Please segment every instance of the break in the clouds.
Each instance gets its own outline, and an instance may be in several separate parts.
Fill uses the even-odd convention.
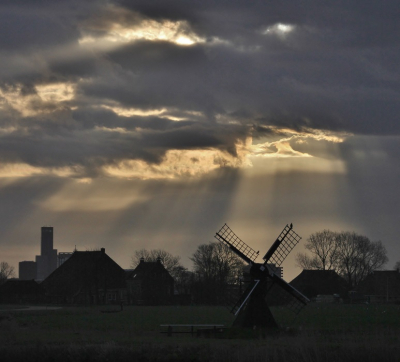
[[[308,0],[289,4],[263,1],[103,0],[85,1],[4,1],[0,5],[0,194],[9,211],[3,214],[4,238],[25,238],[11,219],[26,225],[44,224],[43,215],[56,226],[59,220],[68,220],[84,235],[92,221],[110,227],[108,234],[103,230],[96,235],[119,235],[121,241],[135,228],[136,236],[153,240],[155,247],[161,247],[162,239],[182,242],[193,231],[206,233],[204,225],[215,227],[224,217],[237,221],[246,230],[268,216],[270,223],[294,212],[307,218],[303,232],[314,232],[316,227],[352,228],[378,236],[383,226],[390,225],[389,239],[396,234],[392,223],[384,222],[369,231],[371,220],[380,220],[371,210],[392,220],[396,212],[389,201],[396,199],[393,181],[398,174],[400,94],[400,22],[397,2],[323,1]],[[174,212],[167,218],[160,215],[172,204]],[[179,231],[179,220],[193,226]],[[270,209],[262,203],[264,197]],[[150,233],[157,229],[158,236]]]

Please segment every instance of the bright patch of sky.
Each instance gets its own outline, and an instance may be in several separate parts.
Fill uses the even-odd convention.
[[[36,88],[37,92],[40,98],[45,102],[57,102],[55,103],[62,102],[71,100],[75,97],[74,85],[67,83],[56,83],[52,84],[37,85]]]
[[[225,167],[231,167],[235,168],[242,167],[251,167],[251,162],[246,157],[245,148],[242,144],[238,148],[239,157],[234,157],[225,152],[217,150],[171,150],[167,152],[161,164],[149,164],[140,160],[130,160],[124,161],[116,165],[112,165],[104,167],[104,171],[111,176],[132,179],[136,178],[141,179],[176,179],[181,178],[194,177],[206,174],[218,168]]]
[[[21,85],[16,85],[13,87],[4,89],[0,89],[0,109],[8,111],[17,111],[24,117],[34,116],[41,113],[45,113],[53,111],[55,107],[48,107],[50,104],[56,106],[62,104],[61,103],[73,100],[75,96],[75,86],[70,83],[60,83],[62,82],[39,85],[35,85],[35,89],[31,93],[23,94],[23,90]]]
[[[17,178],[35,176],[39,176],[51,175],[61,177],[73,177],[77,172],[77,168],[63,167],[51,168],[37,167],[24,163],[16,162],[18,163],[8,163],[0,165],[0,178]]]
[[[190,111],[179,111],[186,116],[180,117],[174,115],[174,111],[178,110],[171,110],[166,108],[156,109],[143,109],[128,107],[124,107],[116,105],[102,105],[101,107],[112,111],[118,115],[124,117],[132,117],[136,116],[147,117],[156,116],[174,121],[182,121],[190,119],[190,116],[203,117],[202,112]]]
[[[290,24],[276,23],[275,25],[269,26],[262,31],[262,34],[267,35],[274,35],[280,37],[284,37],[295,30],[295,26]]]
[[[185,21],[180,21],[162,20],[160,21],[144,19],[138,23],[130,24],[111,23],[105,34],[98,37],[91,35],[84,35],[79,41],[80,45],[90,44],[98,42],[125,43],[132,42],[137,40],[158,41],[168,41],[183,46],[189,46],[198,43],[202,43],[206,41],[191,30],[189,24]]]

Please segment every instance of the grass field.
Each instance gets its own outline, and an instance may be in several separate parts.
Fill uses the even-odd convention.
[[[239,338],[213,339],[196,338],[189,335],[174,335],[170,337],[160,333],[160,324],[172,323],[177,324],[223,324],[229,327],[234,319],[224,307],[125,307],[121,313],[101,313],[102,307],[83,308],[67,307],[57,310],[46,310],[30,311],[9,306],[0,306],[0,361],[10,361],[24,359],[25,362],[36,361],[181,361],[359,361],[400,361],[400,305],[334,305],[310,304],[292,323],[290,328],[284,328],[278,334],[254,339]]]

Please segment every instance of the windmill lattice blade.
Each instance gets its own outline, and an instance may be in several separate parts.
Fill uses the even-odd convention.
[[[261,280],[253,280],[248,286],[241,296],[231,308],[230,310],[232,314],[237,315],[248,299],[252,293],[253,293],[260,281]]]
[[[282,305],[286,307],[296,314],[297,314],[306,306],[309,301],[309,299],[282,279],[276,275],[272,275],[272,280],[273,284],[268,291],[267,298],[269,298],[269,304],[272,304],[275,299],[276,304]]]
[[[301,237],[293,230],[291,226],[287,225],[280,234],[277,239],[264,257],[265,263],[272,263],[276,265],[276,266],[280,266],[294,247],[298,244],[301,239]]]
[[[257,252],[240,239],[229,227],[226,223],[216,234],[215,237],[219,241],[227,243],[230,248],[243,259],[250,264],[254,263],[254,262],[258,256],[259,252]]]

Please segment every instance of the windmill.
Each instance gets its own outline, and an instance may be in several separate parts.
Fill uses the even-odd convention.
[[[215,238],[224,243],[250,266],[249,279],[248,286],[239,298],[234,300],[230,307],[231,313],[237,316],[232,326],[254,328],[278,328],[278,325],[269,307],[272,302],[278,303],[287,307],[297,315],[301,310],[309,301],[304,295],[283,280],[278,270],[281,265],[293,248],[297,245],[301,238],[299,235],[294,232],[292,224],[286,225],[278,237],[263,258],[264,263],[255,263],[259,253],[243,242],[226,224],[216,233]]]

